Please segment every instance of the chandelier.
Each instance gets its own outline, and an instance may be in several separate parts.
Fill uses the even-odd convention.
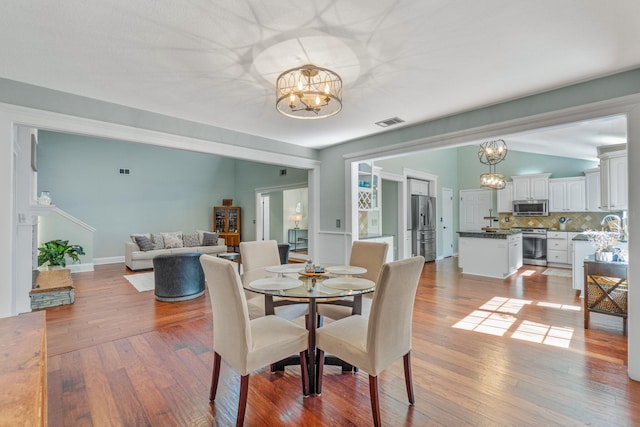
[[[285,116],[301,119],[318,119],[332,116],[338,113],[342,108],[342,80],[336,73],[330,70],[312,65],[305,65],[282,72],[276,80],[276,109]]]
[[[480,174],[480,186],[495,189],[503,189],[507,185],[503,175],[496,173],[496,165],[504,160],[507,154],[507,147],[505,141],[500,139],[482,143],[478,152],[478,156],[481,163],[489,165],[489,173]]]

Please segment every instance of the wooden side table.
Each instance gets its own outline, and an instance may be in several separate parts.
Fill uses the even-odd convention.
[[[36,285],[30,292],[31,309],[33,310],[68,304],[73,304],[75,300],[75,296],[73,282],[69,269],[60,269],[56,270],[49,270],[39,271],[36,280]]]
[[[589,329],[590,312],[594,312],[617,316],[623,318],[623,333],[627,337],[627,295],[628,291],[627,272],[627,263],[619,262],[604,262],[596,261],[593,256],[586,258],[584,264],[584,325],[585,329]]]

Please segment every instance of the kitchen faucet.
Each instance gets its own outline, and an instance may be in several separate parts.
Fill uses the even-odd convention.
[[[602,227],[606,225],[609,230],[615,232],[619,233],[620,235],[624,235],[624,231],[623,224],[621,219],[618,215],[608,214],[602,219],[601,223]]]

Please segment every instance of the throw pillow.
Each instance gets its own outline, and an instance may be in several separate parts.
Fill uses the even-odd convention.
[[[137,244],[141,250],[146,252],[154,249],[154,245],[153,244],[149,238],[145,236],[135,236],[135,239]]]
[[[137,244],[136,237],[138,236],[142,236],[146,237],[150,239],[151,238],[151,234],[147,233],[139,233],[137,234],[131,234],[130,237],[132,242]]]
[[[186,247],[194,247],[199,246],[200,242],[200,240],[199,236],[197,232],[194,232],[190,233],[184,233],[182,237],[183,241],[183,245]]]
[[[213,246],[217,245],[217,241],[219,237],[218,233],[208,232],[204,232],[203,235],[203,240],[202,245],[205,246]]]
[[[183,247],[182,232],[173,232],[171,233],[161,233],[164,243],[164,247],[167,249],[175,248],[179,248]]]
[[[152,241],[154,245],[154,249],[158,250],[160,249],[164,249],[164,241],[162,236],[161,233],[152,233],[151,236],[151,241]]]

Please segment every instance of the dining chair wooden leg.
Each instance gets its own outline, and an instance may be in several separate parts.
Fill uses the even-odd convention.
[[[302,384],[303,396],[306,397],[310,395],[309,384],[309,378],[308,363],[307,350],[300,352],[300,362],[301,370]]]
[[[370,395],[372,411],[373,419],[375,427],[379,427],[381,424],[380,408],[379,404],[378,385],[378,377],[369,375],[369,379]]]
[[[322,382],[324,362],[324,351],[323,351],[319,349],[317,350],[318,358],[317,368],[316,389],[316,395],[321,395],[322,389]]]
[[[239,427],[243,426],[246,407],[248,395],[249,379],[249,374],[241,376],[239,401],[237,417],[236,426]]]
[[[409,403],[413,405],[415,402],[413,387],[412,380],[411,366],[411,362],[410,351],[403,356],[404,364],[404,368],[405,380],[408,397]]]
[[[214,352],[213,370],[212,377],[209,400],[214,402],[216,394],[221,366],[221,355],[216,352]]]

